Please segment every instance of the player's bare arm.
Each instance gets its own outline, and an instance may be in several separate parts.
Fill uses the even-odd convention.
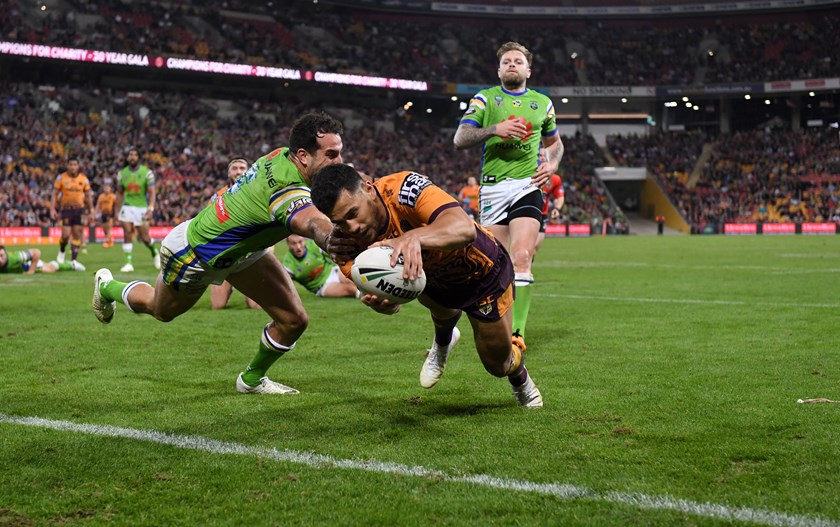
[[[54,190],[50,204],[50,215],[51,219],[55,220],[57,216],[57,208],[59,192],[58,190]]]
[[[382,240],[371,245],[374,246],[386,245],[394,248],[391,258],[391,266],[395,265],[400,255],[404,257],[404,279],[413,280],[422,273],[422,264],[421,249],[446,250],[451,250],[463,247],[474,241],[476,237],[475,227],[474,223],[460,207],[453,207],[443,211],[428,225],[409,231],[397,238]]]
[[[41,252],[39,249],[31,248],[29,251],[31,258],[29,268],[26,272],[26,274],[33,274],[36,272],[39,263],[41,259]]]
[[[295,234],[314,240],[321,249],[329,253],[329,246],[333,231],[333,224],[328,218],[313,206],[309,206],[294,214],[289,225],[290,230]]]
[[[156,199],[156,189],[154,186],[150,186],[147,190],[148,205],[146,213],[146,217],[150,220],[152,219],[154,212],[155,205]]]
[[[454,138],[454,144],[456,149],[466,149],[483,143],[488,139],[495,136],[505,139],[518,138],[524,137],[528,132],[524,123],[517,119],[510,119],[491,126],[481,128],[462,123],[457,129]]]
[[[558,133],[553,136],[550,136],[543,139],[543,148],[540,154],[544,156],[545,162],[540,164],[535,173],[531,176],[532,184],[536,187],[541,188],[559,168],[559,164],[564,152],[564,146]]]
[[[118,185],[116,192],[114,208],[115,213],[121,210],[124,199],[124,188],[120,185]]]

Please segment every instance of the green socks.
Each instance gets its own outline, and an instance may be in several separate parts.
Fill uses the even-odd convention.
[[[514,282],[515,292],[515,298],[513,306],[513,320],[512,331],[524,337],[526,323],[531,301],[531,296],[533,284],[533,275],[529,273],[516,273]]]
[[[122,302],[122,294],[128,284],[116,280],[112,280],[108,282],[100,284],[100,293],[106,301],[115,301]]]
[[[284,354],[294,348],[294,343],[290,346],[285,346],[277,342],[269,336],[268,331],[269,324],[265,326],[258,351],[243,373],[242,378],[245,383],[250,386],[257,386],[260,382],[261,378],[265,376],[268,369]]]

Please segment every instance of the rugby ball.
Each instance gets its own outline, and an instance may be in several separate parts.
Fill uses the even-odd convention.
[[[368,249],[359,254],[354,261],[351,270],[351,276],[356,285],[363,294],[369,294],[388,299],[392,303],[403,304],[416,299],[424,290],[426,283],[425,273],[411,281],[403,279],[404,268],[402,255],[400,256],[396,265],[392,268],[389,262],[394,248],[387,246],[376,246]]]

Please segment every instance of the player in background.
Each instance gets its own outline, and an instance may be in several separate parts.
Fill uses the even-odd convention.
[[[71,270],[80,271],[84,271],[85,267],[81,264],[75,261],[71,261],[70,263],[53,261],[44,264],[41,258],[41,253],[39,249],[35,248],[10,252],[2,245],[0,245],[0,274],[33,274],[37,272],[48,273]]]
[[[471,100],[454,136],[454,145],[458,150],[483,145],[483,155],[480,182],[480,223],[489,229],[510,252],[515,272],[515,300],[513,308],[513,340],[521,349],[525,349],[524,334],[534,281],[531,266],[541,223],[541,188],[557,170],[563,154],[563,145],[557,130],[553,104],[548,97],[527,88],[527,80],[531,74],[532,55],[522,44],[508,41],[497,50],[499,86],[479,91]],[[539,162],[539,148],[542,143],[545,149],[546,162]]]
[[[317,245],[314,241],[292,233],[286,240],[289,250],[282,260],[282,264],[293,280],[299,283],[309,291],[320,297],[359,297],[360,294],[353,281],[344,275],[338,266]]]
[[[145,165],[140,164],[140,158],[139,149],[131,148],[128,153],[127,160],[128,165],[117,174],[117,192],[115,208],[119,210],[118,219],[124,230],[124,239],[123,248],[126,264],[119,270],[125,273],[134,272],[132,256],[134,234],[136,229],[139,238],[150,250],[155,268],[160,269],[158,251],[149,235],[149,225],[152,219],[156,200],[155,177],[153,171]]]
[[[525,407],[542,407],[542,396],[524,366],[524,355],[519,347],[511,343],[511,305],[513,301],[513,268],[507,252],[491,233],[477,224],[459,205],[458,201],[422,175],[406,171],[383,177],[374,182],[364,181],[353,168],[347,165],[327,166],[316,175],[311,191],[314,204],[331,219],[341,233],[358,241],[363,247],[385,245],[393,247],[392,266],[402,255],[405,267],[404,278],[412,280],[425,271],[426,287],[417,300],[430,311],[435,331],[434,340],[420,373],[420,385],[430,389],[440,380],[450,353],[461,337],[456,324],[465,311],[473,329],[476,349],[485,369],[494,377],[507,377],[517,403]],[[396,314],[401,307],[375,295],[363,295],[361,301],[379,313]],[[353,262],[344,262],[341,270],[349,277]]]
[[[466,183],[459,192],[458,197],[459,201],[469,209],[469,211],[474,219],[479,219],[479,200],[480,188],[475,177],[469,176]]]
[[[94,213],[90,183],[85,174],[81,173],[78,159],[70,158],[67,162],[67,170],[56,177],[50,208],[51,219],[55,220],[60,210],[61,227],[60,248],[57,258],[57,262],[64,263],[66,258],[66,248],[69,240],[71,247],[71,261],[75,262],[82,245],[82,240],[84,233],[84,219],[86,215],[93,221]]]
[[[114,246],[111,230],[113,225],[113,215],[116,196],[111,185],[107,183],[103,185],[103,191],[99,195],[96,202],[96,212],[99,216],[101,225],[106,238],[102,247],[109,248]]]
[[[223,195],[234,184],[237,178],[245,173],[249,167],[247,160],[243,158],[234,158],[229,162],[227,174],[229,185],[218,190],[211,200],[211,204]],[[228,281],[224,281],[220,284],[211,284],[210,289],[211,305],[211,309],[216,310],[225,308],[229,301],[233,291],[233,287]],[[258,304],[246,296],[245,301],[247,307],[254,309],[260,309]]]
[[[312,238],[326,251],[341,254],[343,239],[332,236],[332,223],[312,205],[308,186],[314,174],[324,166],[341,162],[343,128],[340,122],[325,114],[306,114],[291,126],[289,147],[279,148],[260,158],[226,192],[191,219],[176,226],[163,241],[161,247],[162,271],[155,286],[139,281],[127,283],[115,280],[107,268],[96,272],[92,305],[96,318],[107,325],[113,319],[116,302],[121,301],[131,312],[150,315],[163,322],[169,322],[192,308],[211,284],[228,280],[236,289],[257,302],[272,319],[262,331],[258,351],[243,373],[238,374],[235,386],[240,393],[279,394],[297,394],[297,390],[271,380],[266,375],[267,370],[284,354],[292,349],[308,325],[308,317],[294,284],[270,248],[293,233]]]

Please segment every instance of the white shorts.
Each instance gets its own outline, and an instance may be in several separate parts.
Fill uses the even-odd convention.
[[[143,225],[146,223],[145,216],[147,211],[147,207],[138,207],[127,205],[123,205],[119,212],[118,221],[126,223],[130,223],[138,227]]]
[[[329,285],[340,282],[340,278],[341,272],[337,265],[332,268],[328,277],[325,283],[316,291],[316,295],[320,297],[324,296],[325,289]]]
[[[540,192],[539,188],[532,186],[530,177],[522,179],[506,179],[491,186],[487,185],[481,185],[479,194],[480,224],[485,227],[498,224],[507,218],[510,206],[526,195],[532,192]]]
[[[270,248],[265,249],[251,253],[236,261],[229,267],[222,269],[216,269],[199,260],[187,240],[187,227],[191,220],[187,220],[174,228],[162,241],[160,249],[161,274],[162,280],[165,284],[180,292],[199,294],[203,293],[210,284],[218,285],[224,282],[229,275],[242,271],[270,252]]]

